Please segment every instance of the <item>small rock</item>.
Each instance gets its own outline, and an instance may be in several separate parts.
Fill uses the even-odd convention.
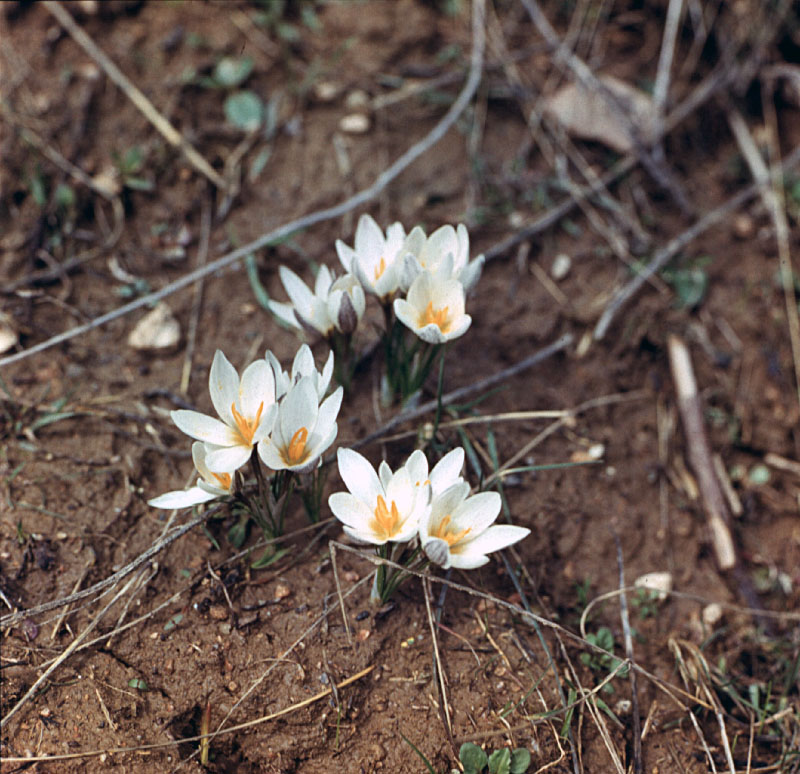
[[[597,460],[602,459],[605,454],[605,446],[601,443],[591,445],[587,451],[588,457],[593,460]]]
[[[722,619],[723,613],[721,605],[717,603],[712,603],[703,608],[702,613],[702,619],[704,624],[710,628],[712,628]]]
[[[570,256],[564,253],[559,253],[553,261],[550,272],[553,279],[557,281],[563,280],[568,274],[571,268],[571,260]]]
[[[230,635],[232,628],[230,623],[226,622],[219,623],[218,630],[222,636],[226,636]]]
[[[287,597],[292,593],[288,585],[280,583],[276,585],[273,597],[275,601],[283,599]]]
[[[341,90],[338,84],[325,80],[316,82],[313,88],[314,97],[320,102],[327,103],[334,101],[338,96]]]
[[[742,240],[748,240],[752,238],[755,232],[755,224],[752,217],[746,214],[739,214],[734,218],[733,227],[733,233],[736,238]]]
[[[362,642],[366,641],[371,635],[371,631],[366,629],[362,629],[357,632],[355,638],[357,641]]]
[[[181,335],[180,326],[167,305],[161,302],[138,322],[128,337],[128,345],[139,351],[170,350],[178,345]]]
[[[357,582],[360,578],[359,574],[352,570],[347,570],[342,573],[342,577],[346,582],[353,583]]]
[[[625,699],[620,699],[614,706],[614,711],[616,715],[626,716],[630,714],[632,708],[632,704],[631,700]]]
[[[369,104],[369,97],[365,91],[357,89],[348,94],[345,101],[345,105],[348,110],[354,111],[367,109]]]
[[[361,113],[352,113],[342,118],[339,123],[339,129],[343,132],[349,134],[363,134],[369,131],[370,127],[370,121],[369,117]]]
[[[208,610],[208,613],[211,618],[215,620],[224,620],[228,618],[228,609],[221,605],[211,605]]]
[[[18,343],[19,338],[18,334],[11,325],[10,317],[6,314],[0,313],[0,355],[13,347]]]
[[[673,581],[672,574],[668,572],[661,572],[658,571],[645,574],[635,580],[634,586],[638,588],[647,588],[658,592],[658,600],[662,601],[666,599],[673,586]]]

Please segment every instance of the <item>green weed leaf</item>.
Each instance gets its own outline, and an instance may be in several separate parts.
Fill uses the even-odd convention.
[[[485,752],[478,746],[470,742],[466,742],[460,747],[459,754],[460,761],[464,767],[465,774],[480,774],[488,765],[488,759]]]
[[[226,118],[231,124],[244,131],[253,131],[261,125],[263,117],[263,105],[261,100],[253,91],[239,91],[228,96],[224,104],[224,110]]]

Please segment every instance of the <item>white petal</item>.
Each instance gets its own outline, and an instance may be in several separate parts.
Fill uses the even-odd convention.
[[[437,284],[436,289],[436,302],[434,305],[436,308],[447,307],[450,318],[460,316],[464,313],[465,305],[465,296],[463,286],[457,280],[451,279]]]
[[[239,404],[243,416],[252,421],[258,414],[260,408],[262,418],[265,412],[275,401],[275,386],[273,370],[265,360],[261,359],[253,362],[243,371],[239,392]]]
[[[432,323],[420,328],[413,329],[417,336],[427,343],[434,344],[441,344],[447,341],[451,338],[450,334],[444,334],[441,330],[438,325]]]
[[[315,426],[319,408],[316,388],[312,377],[304,377],[291,388],[280,405],[278,421],[280,422],[282,436],[287,442],[291,440],[297,431],[304,427],[310,433]]]
[[[295,308],[303,314],[307,314],[313,305],[314,299],[314,295],[308,287],[300,278],[297,274],[287,267],[282,265],[279,269],[280,278],[289,297]]]
[[[526,528],[509,525],[500,525],[491,527],[471,540],[464,541],[451,547],[452,562],[453,566],[466,569],[483,564],[472,564],[472,562],[480,557],[507,547],[525,538],[531,531]]]
[[[462,284],[466,292],[471,291],[477,283],[480,278],[485,260],[484,256],[480,255],[462,269],[458,278]]]
[[[385,491],[387,487],[388,487],[393,475],[391,468],[385,460],[382,460],[378,468],[378,473],[379,479]]]
[[[386,233],[385,246],[384,244],[386,261],[394,260],[402,248],[406,238],[405,229],[399,222],[395,222],[388,227]]]
[[[284,460],[274,442],[269,438],[265,438],[259,442],[257,449],[259,457],[270,470],[281,470],[287,468]]]
[[[196,411],[186,410],[176,410],[171,412],[171,419],[181,431],[194,438],[221,446],[229,446],[238,442],[239,436],[233,429],[219,420]]]
[[[211,494],[198,487],[193,487],[187,490],[178,490],[165,493],[148,501],[148,505],[158,508],[165,509],[173,509],[190,507],[205,502],[215,499],[219,496]]]
[[[423,229],[419,226],[415,226],[405,239],[402,249],[403,254],[410,253],[417,257],[419,256],[424,248],[427,238]]]
[[[473,538],[486,530],[498,517],[502,504],[502,500],[498,492],[481,492],[465,500],[453,511],[453,523],[460,529],[471,528],[470,537]]]
[[[211,399],[215,409],[224,422],[229,425],[235,425],[231,411],[231,405],[235,403],[238,397],[240,381],[237,371],[227,359],[221,350],[216,350],[209,375],[209,388]]]
[[[429,477],[428,472],[428,461],[424,453],[420,450],[415,450],[409,457],[405,464],[405,466],[408,471],[411,482],[416,486],[422,486]]]
[[[278,404],[274,403],[265,408],[263,412],[258,426],[252,436],[252,445],[256,444],[268,436],[272,431],[277,418],[279,409]]]
[[[328,435],[331,427],[335,424],[340,409],[343,396],[343,389],[340,385],[319,407],[314,432],[322,436]]]
[[[334,367],[334,352],[331,350],[324,366],[317,386],[318,388],[318,396],[321,401],[324,396],[330,383]]]
[[[309,375],[316,369],[312,352],[308,344],[302,344],[298,350],[293,361],[291,372],[291,378],[293,383],[297,381],[303,376]]]
[[[251,455],[252,450],[249,446],[240,445],[223,448],[208,452],[206,458],[206,464],[210,471],[220,473],[231,473],[248,462]]]
[[[460,474],[464,464],[465,453],[463,447],[458,447],[447,453],[434,467],[430,474],[431,487],[434,498],[435,497],[460,479]]]
[[[409,289],[407,296],[407,300],[412,307],[417,310],[419,314],[424,312],[429,302],[433,301],[433,277],[429,272],[423,271],[416,278]]]
[[[400,514],[404,517],[412,511],[414,506],[417,494],[417,490],[411,481],[407,468],[401,467],[390,480],[389,484],[386,488],[386,500],[388,506],[391,502],[395,503]]]
[[[355,250],[358,255],[359,261],[363,260],[363,256],[379,257],[383,249],[385,241],[383,232],[371,216],[367,214],[363,214],[359,219],[357,226],[355,237]]]
[[[451,546],[450,557],[450,566],[459,569],[474,569],[483,566],[489,562],[489,558],[484,554],[478,553],[466,555],[461,555],[454,552]]]
[[[451,327],[446,337],[446,340],[453,340],[463,335],[470,327],[472,319],[470,315],[464,314],[452,323]]]
[[[341,522],[360,532],[371,532],[370,524],[374,518],[374,512],[358,498],[346,492],[338,492],[330,495],[328,502],[332,512]]]
[[[337,238],[335,245],[338,256],[342,265],[346,272],[353,272],[352,266],[356,256],[355,251],[341,240]]]
[[[394,312],[397,319],[409,328],[416,333],[418,329],[418,323],[419,315],[415,308],[405,299],[395,299],[393,306]]]
[[[374,469],[364,457],[351,449],[339,448],[337,454],[339,472],[342,479],[350,492],[370,508],[376,508],[378,495],[384,496],[385,492]]]
[[[295,309],[293,305],[289,303],[278,302],[271,300],[268,303],[268,307],[275,317],[290,327],[297,328],[301,327],[295,315]]]
[[[327,265],[321,264],[317,273],[314,290],[315,294],[318,298],[326,298],[333,282],[333,276]]]
[[[449,544],[445,540],[438,538],[434,538],[422,542],[424,552],[433,563],[448,570],[450,566],[450,555]]]

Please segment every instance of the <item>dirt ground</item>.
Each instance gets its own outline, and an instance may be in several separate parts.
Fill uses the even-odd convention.
[[[481,595],[448,588],[434,641],[422,583],[409,581],[386,608],[369,607],[370,562],[342,550],[335,555],[354,643],[343,629],[328,541],[344,537],[326,506],[322,524],[309,530],[301,507],[289,514],[286,557],[260,571],[226,537],[235,519],[226,511],[181,537],[106,592],[34,615],[11,615],[92,587],[132,561],[191,514],[153,510],[145,501],[191,480],[189,444],[168,418],[181,405],[210,411],[206,375],[217,347],[240,369],[269,347],[288,366],[299,342],[264,309],[241,262],[165,299],[183,334],[169,351],[136,351],[126,341],[146,307],[0,369],[0,531],[2,771],[450,772],[463,742],[530,750],[532,772],[800,771],[800,412],[791,334],[798,312],[792,281],[782,282],[777,221],[757,193],[676,250],[667,266],[620,308],[601,340],[591,334],[616,293],[672,239],[751,184],[753,178],[728,116],[738,111],[757,148],[785,156],[800,144],[800,20],[790,4],[688,2],[679,21],[665,102],[669,112],[709,82],[709,97],[688,106],[655,151],[650,148],[602,193],[536,230],[529,227],[623,157],[600,137],[569,136],[542,115],[543,101],[571,80],[519,1],[489,2],[483,83],[454,128],[369,205],[258,251],[252,265],[269,295],[284,300],[277,267],[285,263],[308,280],[315,264],[339,268],[334,241],[351,242],[359,213],[369,211],[381,225],[467,223],[473,252],[491,256],[468,307],[474,325],[448,352],[444,391],[476,383],[570,333],[570,346],[444,417],[437,441],[444,448],[469,442],[481,471],[467,470],[473,485],[507,461],[524,469],[503,478],[502,493],[513,523],[531,528],[531,536],[480,570],[448,576]],[[300,215],[333,205],[368,185],[442,117],[464,83],[473,41],[468,0],[380,0],[275,2],[63,2],[80,26],[227,183],[227,196],[170,144],[42,3],[7,2],[0,10],[2,118],[0,185],[0,329],[17,340],[6,358],[145,295]],[[671,2],[637,3],[544,2],[543,15],[587,66],[652,94]],[[689,343],[711,452],[719,459],[737,568],[720,569],[691,448],[682,426],[666,349],[670,334]],[[338,446],[355,444],[393,416],[376,398],[380,356],[367,357],[340,414]],[[627,590],[636,684],[624,670],[602,687],[616,663],[592,650],[586,639],[625,658],[620,571],[627,586],[646,572],[670,573],[673,592],[662,600]],[[423,441],[427,415],[360,449],[372,462],[400,463]],[[800,174],[796,168],[784,177],[785,246],[800,281]],[[267,111],[259,129],[248,134],[226,118],[226,99],[244,88],[256,94]],[[224,57],[253,63],[241,84],[222,84],[216,67]],[[204,767],[194,735],[279,715],[212,739]],[[17,710],[17,704],[59,656],[62,660]],[[508,413],[575,409],[562,418]],[[358,344],[368,351],[376,336],[367,323]],[[451,419],[485,418],[456,428]],[[342,486],[332,470],[328,490]]]

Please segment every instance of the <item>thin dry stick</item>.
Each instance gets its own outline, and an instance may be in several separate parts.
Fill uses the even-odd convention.
[[[194,296],[187,335],[182,371],[179,390],[183,395],[187,394],[190,381],[193,357],[195,348],[203,297],[203,278],[194,285]],[[211,227],[211,203],[204,198],[201,213],[201,225],[200,240],[197,252],[197,267],[202,268],[207,261]]]
[[[641,289],[651,276],[661,269],[679,252],[708,229],[731,214],[743,204],[758,194],[759,188],[757,184],[751,184],[733,196],[721,205],[705,214],[691,226],[660,249],[646,267],[627,284],[618,290],[602,314],[594,329],[593,336],[595,340],[601,340],[622,306]],[[800,161],[800,147],[798,147],[780,164],[782,172],[793,169]]]
[[[219,735],[224,735],[247,729],[295,712],[320,700],[333,693],[334,685],[316,694],[281,710],[213,733],[182,738],[164,742],[141,745],[133,747],[115,747],[61,755],[25,757],[0,757],[0,762],[7,763],[33,763],[37,762],[70,760],[131,752],[142,752],[150,750],[161,749],[187,743],[210,740]],[[335,690],[340,690],[368,675],[375,669],[375,665],[371,665],[335,685]]]
[[[288,236],[322,222],[339,217],[374,199],[409,166],[442,139],[470,103],[481,79],[483,63],[485,35],[483,23],[485,0],[473,0],[473,42],[469,75],[463,88],[445,115],[427,135],[412,146],[376,178],[371,185],[336,205],[313,212],[289,222],[260,236],[251,242],[187,274],[159,290],[141,297],[119,308],[17,353],[0,359],[0,367],[13,363],[84,334],[109,322],[162,299],[200,279],[236,263],[248,255]]]
[[[445,730],[451,745],[455,748],[454,739],[446,686],[446,679],[439,650],[438,637],[430,601],[431,589],[429,577],[422,577],[423,596],[425,600],[427,616],[431,633],[433,648],[433,656],[436,669],[440,700],[445,722]]]
[[[635,669],[631,669],[629,673],[632,706],[634,774],[641,774],[643,770],[642,753],[642,739],[639,710],[637,678],[637,673]],[[635,663],[632,638],[626,594],[622,591],[619,596],[620,602],[620,613],[626,658],[633,664]],[[617,533],[613,532],[616,549],[619,577],[619,589],[625,588],[624,561],[621,542]]]
[[[172,146],[180,150],[196,170],[205,176],[216,186],[221,189],[225,189],[225,181],[200,154],[156,108],[147,98],[122,72],[107,55],[103,52],[60,4],[54,0],[43,0],[43,4],[69,34],[104,71],[108,76],[125,94],[135,106]]]
[[[737,564],[735,548],[729,526],[731,520],[726,503],[715,475],[710,446],[704,429],[702,410],[688,348],[677,336],[671,335],[667,342],[670,365],[677,396],[677,403],[685,431],[689,462],[697,478],[703,501],[712,544],[718,567],[723,571],[732,570]]]
[[[672,64],[673,60],[678,28],[683,7],[683,0],[670,0],[664,28],[656,78],[653,91],[653,108],[656,124],[656,132],[662,134],[663,116],[668,94]],[[658,144],[658,155],[663,157],[663,145]]]

